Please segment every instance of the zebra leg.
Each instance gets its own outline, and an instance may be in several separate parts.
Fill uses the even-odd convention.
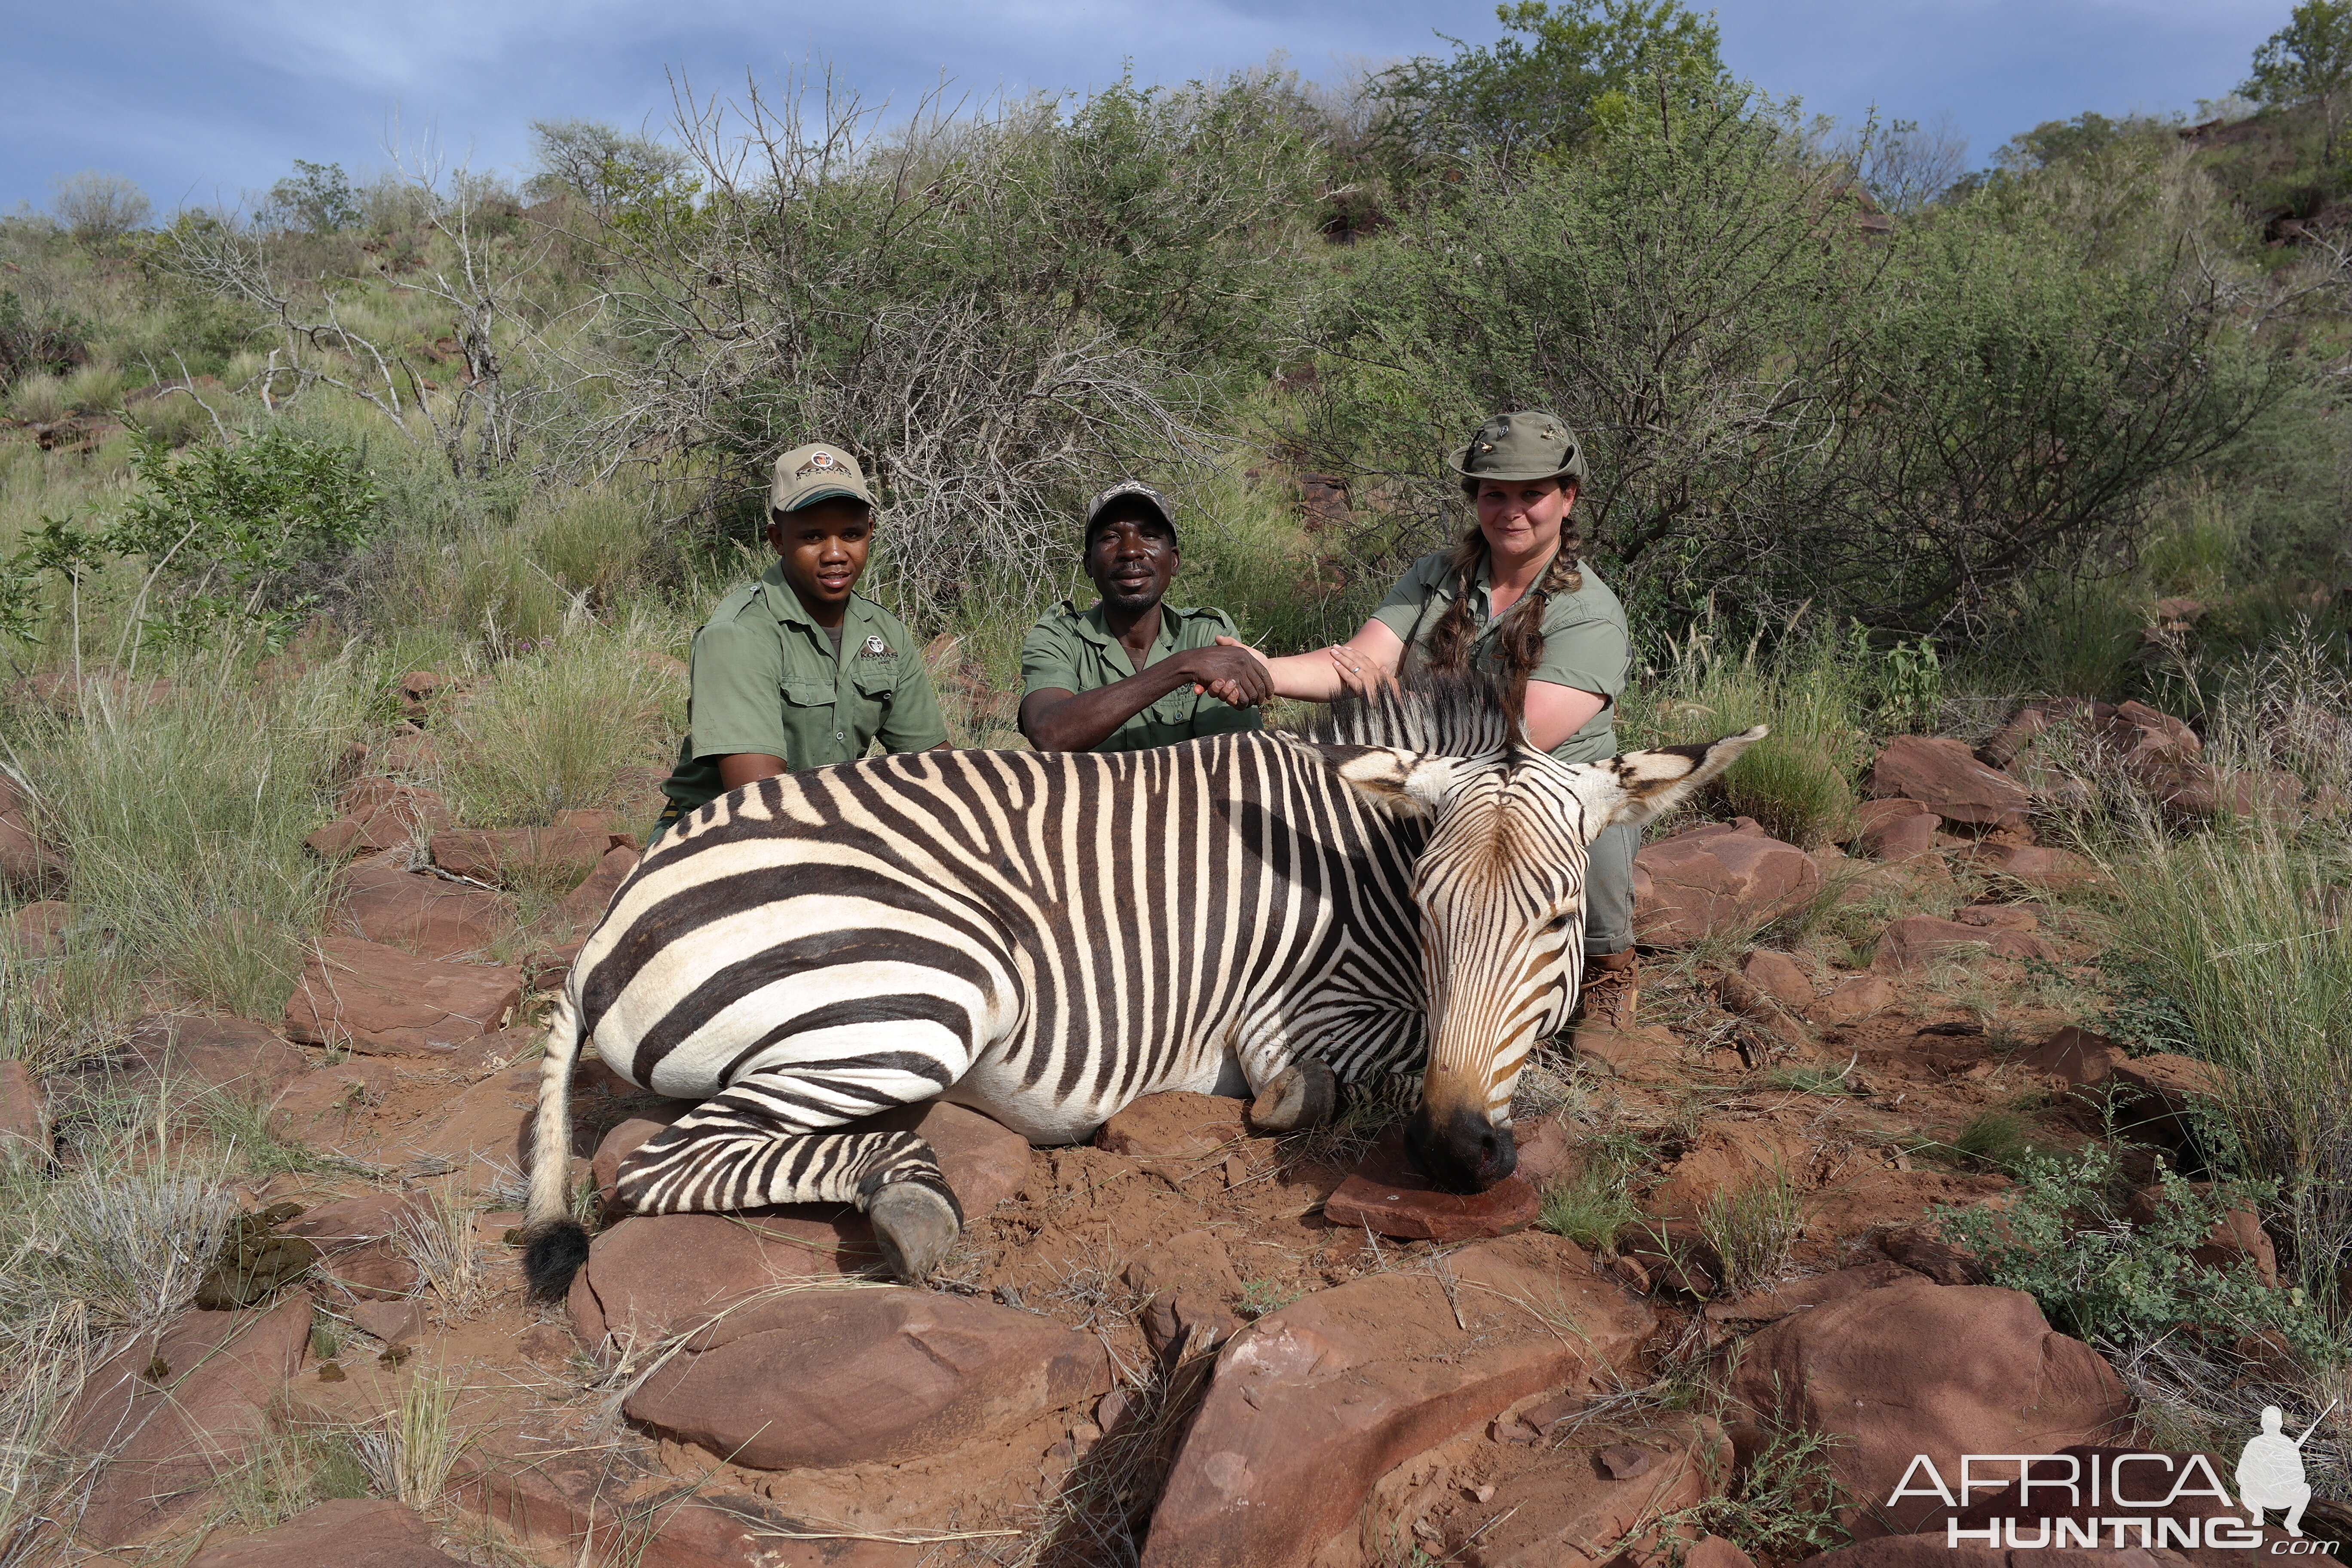
[[[1332,1068],[1318,1058],[1304,1056],[1270,1079],[1254,1100],[1248,1115],[1254,1129],[1262,1133],[1286,1133],[1326,1123],[1336,1115],[1339,1104],[1339,1081]]]
[[[778,1204],[853,1203],[868,1215],[890,1271],[908,1284],[925,1279],[943,1261],[961,1232],[961,1210],[928,1143],[915,1133],[900,1131],[849,1133],[811,1129],[793,1109],[804,1103],[793,1089],[793,1074],[754,1073],[699,1106],[623,1160],[616,1174],[616,1206],[632,1213],[723,1212]]]

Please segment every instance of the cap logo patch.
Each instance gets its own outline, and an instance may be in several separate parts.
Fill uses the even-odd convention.
[[[795,471],[795,478],[805,478],[813,472],[837,472],[841,468],[830,453],[819,450]]]

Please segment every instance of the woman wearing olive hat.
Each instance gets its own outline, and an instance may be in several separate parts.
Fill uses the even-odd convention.
[[[1581,538],[1570,514],[1589,471],[1581,447],[1564,422],[1546,413],[1500,415],[1483,425],[1452,462],[1477,518],[1454,548],[1416,560],[1362,627],[1346,644],[1267,661],[1276,695],[1320,701],[1399,674],[1407,664],[1439,670],[1475,668],[1501,681],[1532,743],[1563,763],[1592,762],[1618,753],[1612,715],[1631,664],[1630,637],[1621,603],[1580,558]],[[1603,831],[1588,851],[1584,1017],[1620,1030],[1633,1026],[1638,988],[1633,938],[1633,862],[1638,830],[1622,825]]]

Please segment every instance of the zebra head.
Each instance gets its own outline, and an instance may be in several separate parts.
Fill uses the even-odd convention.
[[[1632,752],[1594,764],[1564,764],[1531,748],[1507,725],[1490,731],[1476,751],[1453,755],[1405,745],[1361,745],[1371,734],[1358,729],[1359,746],[1325,747],[1326,759],[1352,787],[1390,811],[1425,817],[1428,836],[1412,872],[1429,1040],[1422,1098],[1406,1128],[1414,1166],[1448,1191],[1481,1191],[1510,1174],[1517,1162],[1508,1114],[1517,1078],[1534,1045],[1565,1026],[1583,970],[1584,888],[1588,846],[1602,829],[1618,823],[1638,826],[1680,804],[1767,732],[1763,726],[1709,743]],[[1424,732],[1406,738],[1457,745],[1467,736]]]

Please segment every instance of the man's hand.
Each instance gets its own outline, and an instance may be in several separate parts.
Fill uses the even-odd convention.
[[[1272,682],[1262,658],[1234,639],[1219,636],[1216,647],[1191,650],[1180,656],[1184,672],[1192,679],[1195,694],[1205,693],[1236,708],[1260,706],[1272,696]]]

